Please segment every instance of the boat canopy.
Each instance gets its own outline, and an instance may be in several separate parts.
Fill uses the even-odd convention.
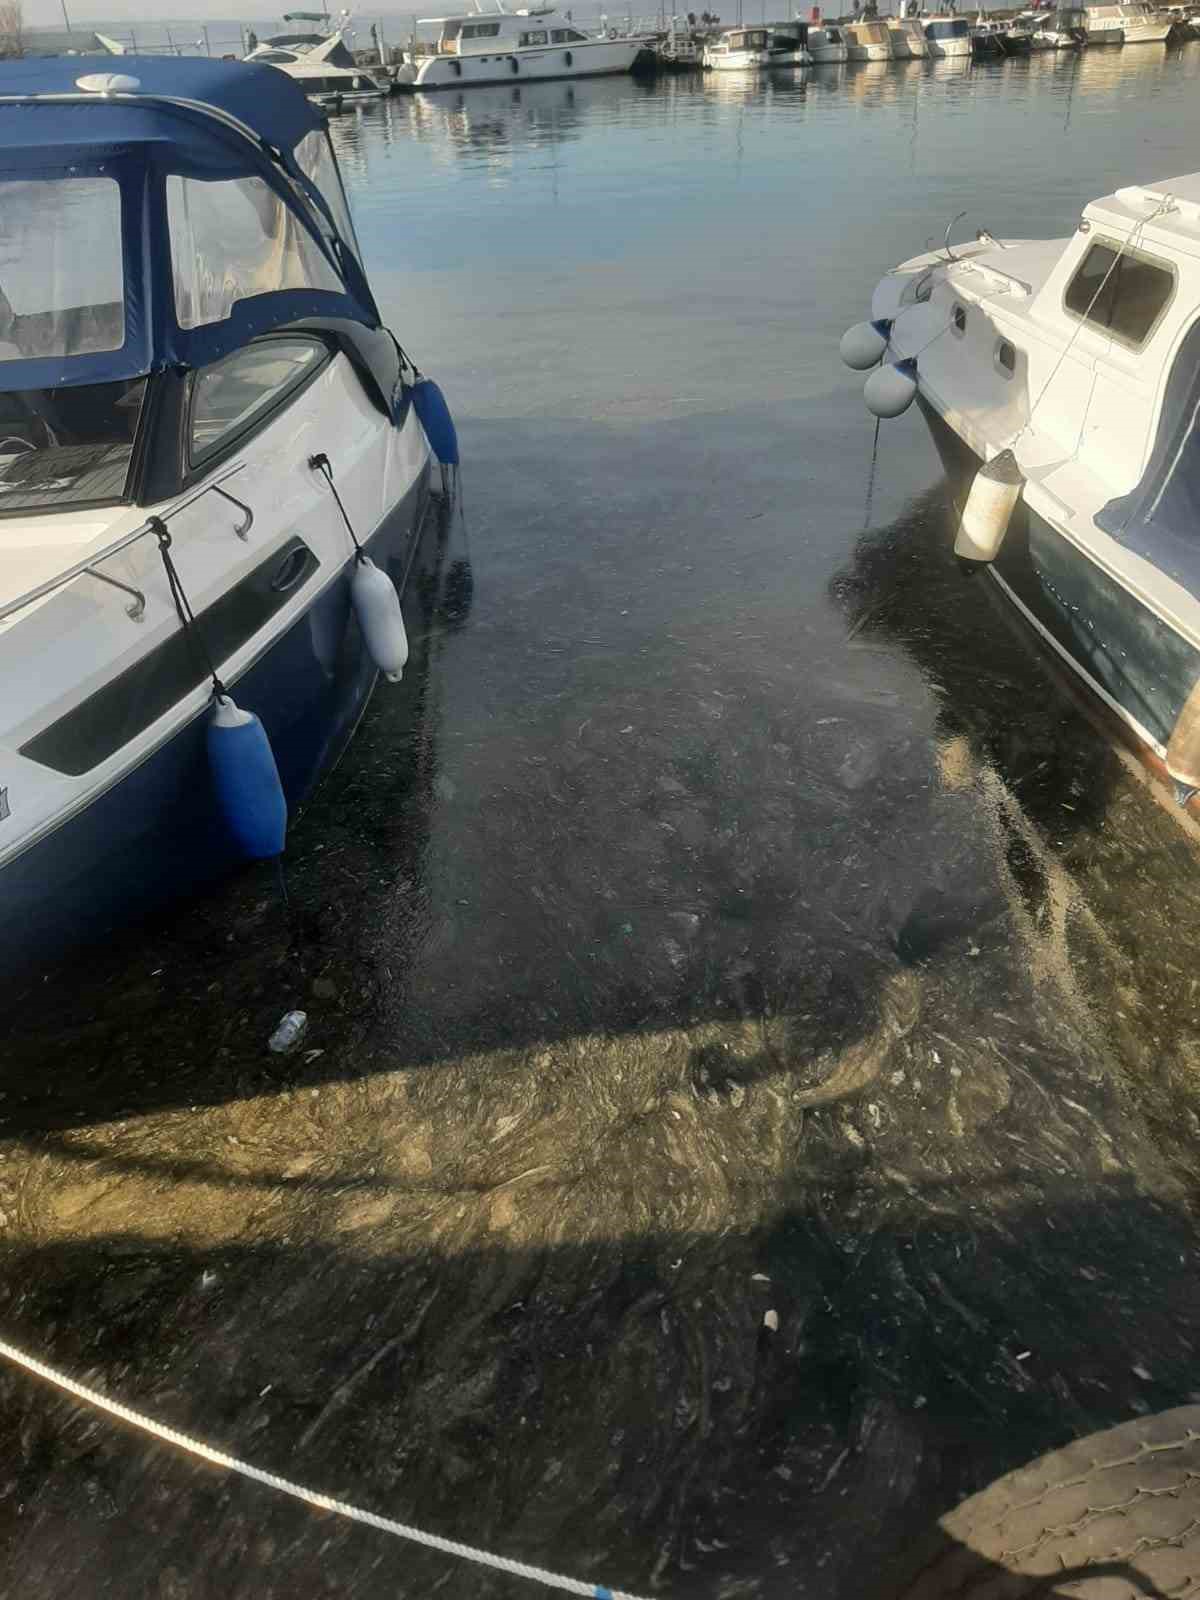
[[[126,380],[165,368],[201,368],[271,328],[317,318],[378,329],[380,318],[365,278],[326,124],[295,82],[271,66],[190,58],[120,58],[71,57],[0,65],[0,392]]]
[[[1142,479],[1129,494],[1108,502],[1096,516],[1096,524],[1195,595],[1200,596],[1200,546],[1196,538],[1200,520],[1200,319],[1193,323],[1176,354],[1166,388],[1155,441]]]

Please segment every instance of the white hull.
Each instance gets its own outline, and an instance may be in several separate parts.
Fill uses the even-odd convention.
[[[892,59],[892,50],[890,44],[882,43],[872,43],[862,44],[852,43],[847,46],[847,59],[853,61],[882,61]]]
[[[767,64],[771,69],[782,68],[798,68],[807,67],[813,64],[813,56],[805,49],[799,49],[792,51],[782,52],[774,51],[770,53]]]
[[[1166,41],[1171,31],[1172,23],[1168,20],[1157,20],[1143,24],[1126,25],[1124,31],[1126,44],[1143,43],[1161,43]]]
[[[704,62],[705,66],[715,71],[748,72],[763,70],[770,65],[770,57],[766,51],[743,51],[721,54],[706,52]]]
[[[596,40],[533,48],[519,48],[495,54],[437,55],[424,59],[411,79],[399,78],[400,85],[426,91],[492,84],[628,73],[637,57],[650,44],[648,39],[639,37],[614,40]]]
[[[969,57],[972,53],[972,46],[970,36],[943,40],[935,40],[931,39],[927,41],[929,54],[932,58],[939,59]]]
[[[918,25],[914,24],[912,32],[901,26],[889,27],[890,42],[893,57],[897,59],[925,59],[929,52],[924,36],[920,34]]]

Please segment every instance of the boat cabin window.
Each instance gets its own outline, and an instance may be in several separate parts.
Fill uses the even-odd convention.
[[[133,380],[48,389],[0,392],[0,516],[122,502],[127,496],[129,473],[147,379]]]
[[[1016,349],[1008,340],[998,339],[995,349],[995,362],[998,370],[1006,377],[1012,377],[1016,370]]]
[[[255,56],[256,63],[264,63],[278,65],[295,64],[300,58],[295,54],[283,51],[266,51]]]
[[[930,20],[925,25],[926,36],[935,41],[969,36],[969,25],[966,19]]]
[[[519,37],[519,44],[523,47],[544,45],[548,43],[548,33],[544,30],[522,32]]]
[[[201,370],[193,380],[189,425],[189,456],[192,467],[205,463],[244,437],[322,369],[330,353],[323,342],[310,336],[267,336]]]
[[[587,36],[573,29],[552,29],[551,34],[551,42],[556,44],[576,42],[586,42]]]
[[[961,337],[965,332],[967,320],[966,308],[961,303],[955,303],[952,313],[952,328],[955,334]]]
[[[237,301],[278,290],[310,288],[341,293],[342,281],[305,228],[270,187],[259,178],[208,181],[170,175],[165,182],[177,321],[183,330],[226,320]]]
[[[461,39],[498,37],[500,31],[500,22],[464,23],[461,27],[460,35]]]
[[[1144,344],[1173,294],[1176,279],[1172,267],[1128,248],[1122,255],[1116,243],[1093,242],[1066,290],[1064,303],[1067,311],[1112,334],[1115,338],[1136,348]]]
[[[0,181],[0,362],[45,357],[64,357],[122,349],[125,339],[120,189],[115,180],[102,176],[12,181]]]

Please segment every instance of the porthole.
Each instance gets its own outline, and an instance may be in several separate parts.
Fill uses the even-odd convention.
[[[951,322],[952,329],[956,336],[961,337],[965,334],[967,319],[966,308],[957,302],[953,308]]]
[[[1007,378],[1011,378],[1015,374],[1017,362],[1017,354],[1014,346],[1007,339],[999,338],[996,343],[994,355],[996,368]]]

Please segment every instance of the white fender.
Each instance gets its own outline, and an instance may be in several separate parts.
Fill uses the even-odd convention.
[[[869,411],[876,416],[885,419],[897,417],[909,408],[917,394],[916,362],[910,358],[899,363],[887,363],[879,367],[869,375],[864,386],[864,400]]]
[[[1007,448],[978,469],[965,504],[954,547],[956,556],[972,561],[991,562],[999,552],[1025,482],[1012,450]]]
[[[356,560],[351,581],[352,604],[370,656],[389,682],[400,681],[410,652],[398,593],[391,579],[364,555]]]

